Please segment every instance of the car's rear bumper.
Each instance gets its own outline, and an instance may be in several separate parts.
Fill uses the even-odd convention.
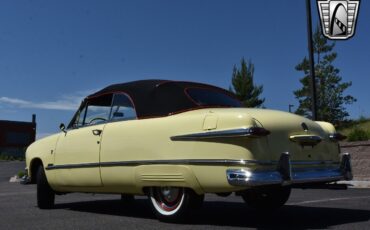
[[[289,153],[283,153],[280,158],[276,170],[254,170],[254,171],[246,169],[228,169],[226,173],[228,182],[230,185],[237,186],[246,186],[250,187],[268,185],[282,185],[299,184],[327,182],[332,182],[342,180],[352,180],[352,173],[350,157],[349,153],[343,154],[340,166],[338,167],[328,166],[324,168],[318,167],[292,168]]]

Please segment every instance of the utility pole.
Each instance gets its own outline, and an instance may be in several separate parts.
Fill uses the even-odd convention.
[[[312,120],[317,120],[317,107],[316,88],[315,72],[314,65],[314,57],[312,39],[312,26],[311,9],[311,5],[310,0],[306,0],[307,21],[308,48],[309,54],[310,73],[311,79],[311,92],[312,112]]]

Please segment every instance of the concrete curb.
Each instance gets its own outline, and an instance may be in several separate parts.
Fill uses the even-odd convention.
[[[20,183],[21,180],[22,179],[17,176],[14,176],[10,178],[9,181],[11,183]]]
[[[353,180],[355,181],[338,181],[337,184],[345,184],[349,186],[349,188],[370,188],[370,181],[357,181]]]

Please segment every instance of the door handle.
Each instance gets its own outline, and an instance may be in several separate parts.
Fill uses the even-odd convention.
[[[94,129],[96,130],[92,130],[92,133],[97,136],[100,136],[102,132],[102,130],[98,129]]]

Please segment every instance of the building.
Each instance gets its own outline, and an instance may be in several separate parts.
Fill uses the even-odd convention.
[[[29,145],[35,141],[36,135],[36,115],[33,113],[31,122],[10,121],[4,120],[0,120],[0,154],[9,155],[17,157],[23,157],[26,149]]]

